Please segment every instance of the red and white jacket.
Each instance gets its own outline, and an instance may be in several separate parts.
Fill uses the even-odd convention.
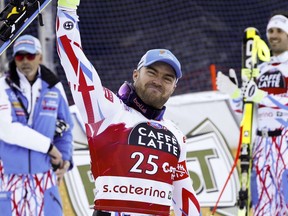
[[[102,86],[101,81],[94,67],[86,57],[82,49],[78,24],[78,17],[75,12],[64,11],[58,8],[56,28],[57,32],[57,47],[59,56],[67,77],[75,103],[79,110],[85,123],[91,159],[91,168],[95,181],[96,188],[95,201],[95,209],[111,211],[159,215],[169,215],[172,204],[176,216],[196,216],[200,214],[200,207],[192,186],[191,180],[186,167],[186,159],[185,140],[183,135],[177,127],[170,121],[163,119],[159,121],[148,119],[139,112],[123,103],[124,102],[108,89]]]

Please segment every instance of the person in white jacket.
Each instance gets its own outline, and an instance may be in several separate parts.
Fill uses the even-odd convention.
[[[186,166],[185,138],[182,132],[170,121],[164,118],[165,109],[164,105],[176,88],[177,82],[182,76],[181,67],[177,58],[168,49],[151,49],[141,59],[137,67],[133,72],[133,83],[125,82],[120,88],[116,95],[108,89],[102,86],[101,79],[92,64],[86,57],[81,44],[78,22],[76,11],[79,1],[59,0],[56,26],[57,48],[60,59],[68,80],[75,103],[79,110],[85,123],[91,159],[91,170],[95,180],[96,191],[95,196],[95,210],[94,215],[119,215],[169,215],[172,204],[176,216],[184,215],[195,216],[200,215],[200,206],[193,188],[190,176]]]
[[[268,41],[273,55],[269,62],[265,62],[259,65],[260,72],[256,78],[256,83],[253,80],[245,81],[241,91],[228,77],[221,73],[218,74],[217,80],[218,88],[221,92],[229,94],[232,98],[232,104],[239,108],[242,108],[242,96],[246,97],[246,101],[254,101],[257,105],[257,129],[252,152],[252,163],[251,186],[252,206],[254,211],[254,215],[263,216],[288,215],[288,146],[287,142],[288,128],[288,37],[288,12],[276,12],[269,20],[266,31]]]

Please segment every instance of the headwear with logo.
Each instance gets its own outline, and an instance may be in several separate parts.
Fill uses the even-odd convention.
[[[178,60],[172,53],[172,52],[166,49],[153,49],[148,51],[142,56],[142,57],[137,67],[138,71],[141,67],[145,66],[145,67],[150,65],[156,62],[164,62],[168,64],[174,69],[176,76],[177,79],[181,78],[182,76],[181,66],[179,61]]]
[[[282,15],[276,15],[274,16],[269,20],[266,31],[269,32],[267,31],[271,28],[279,28],[281,29],[288,34],[288,18]]]
[[[39,40],[35,37],[31,35],[24,35],[20,37],[14,42],[13,51],[13,55],[14,57],[16,53],[21,52],[26,52],[32,54],[42,53],[42,48]]]

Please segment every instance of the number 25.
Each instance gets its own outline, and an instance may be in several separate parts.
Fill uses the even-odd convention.
[[[138,159],[134,165],[130,170],[130,172],[141,173],[144,171],[140,168],[139,167],[144,161],[145,157],[144,157],[143,153],[139,152],[134,152],[131,156],[132,159],[138,158]],[[150,170],[145,170],[145,173],[151,175],[156,174],[158,170],[158,166],[157,165],[153,160],[157,160],[158,158],[158,156],[154,155],[149,155],[148,159],[146,163],[152,166],[152,169]]]

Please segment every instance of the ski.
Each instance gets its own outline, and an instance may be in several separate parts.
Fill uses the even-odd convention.
[[[40,25],[43,25],[41,17],[41,13],[43,10],[52,0],[11,0],[6,6],[0,13],[0,56],[6,50],[29,25],[39,14],[39,19]]]
[[[253,125],[253,114],[254,106],[253,102],[246,102],[243,99],[243,115],[240,128],[241,130],[240,134],[241,144],[240,157],[239,155],[240,163],[240,188],[238,200],[238,216],[248,216],[250,209],[250,182],[251,160],[252,141]],[[251,75],[251,79],[253,79],[252,75],[253,71],[257,70],[258,58],[253,55],[253,44],[255,47],[255,36],[259,34],[258,30],[252,27],[248,27],[250,28],[245,29],[242,47],[242,69],[241,74],[242,76],[244,69],[247,75],[247,69]]]
[[[254,107],[254,103],[245,101],[245,97],[243,100],[243,114],[241,123],[240,128],[240,141],[241,147],[239,159],[240,159],[240,187],[238,199],[238,216],[249,216],[250,212],[251,201],[250,180],[252,164],[253,127]],[[259,72],[258,65],[260,61],[269,61],[270,57],[270,52],[268,47],[264,41],[260,37],[259,31],[255,27],[250,27],[245,29],[242,47],[242,69],[241,71],[242,81],[244,76],[248,77],[250,79],[254,79],[258,76]]]

